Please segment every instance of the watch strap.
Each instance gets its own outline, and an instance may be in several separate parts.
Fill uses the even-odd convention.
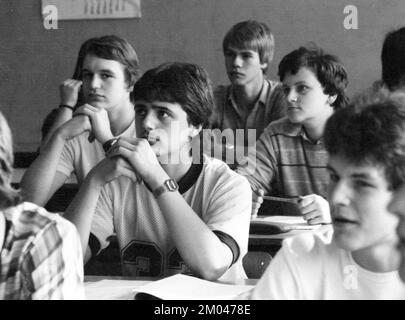
[[[172,192],[178,190],[178,186],[177,182],[173,179],[169,179],[165,181],[164,182],[161,186],[160,186],[156,188],[153,192],[154,197],[157,198],[162,194],[167,191]]]
[[[110,148],[118,141],[118,138],[113,138],[109,140],[108,139],[105,143],[104,142],[102,146],[105,153],[107,153]]]

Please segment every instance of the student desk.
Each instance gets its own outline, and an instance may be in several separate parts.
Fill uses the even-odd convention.
[[[273,257],[281,247],[282,241],[286,238],[294,236],[300,234],[308,232],[314,232],[327,234],[325,233],[330,232],[333,230],[331,223],[327,225],[323,225],[317,229],[311,230],[294,230],[284,233],[273,235],[263,235],[249,234],[249,251],[261,251],[268,252]]]

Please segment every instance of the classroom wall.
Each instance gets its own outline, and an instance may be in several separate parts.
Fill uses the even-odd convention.
[[[268,23],[275,35],[276,49],[274,61],[269,70],[269,77],[277,79],[277,66],[282,56],[301,45],[313,41],[341,58],[349,72],[349,93],[354,94],[380,77],[381,70],[379,57],[385,33],[404,24],[405,1],[401,0],[202,0],[141,0],[142,19],[59,21],[58,30],[45,30],[41,16],[41,0],[0,0],[0,107],[8,119],[14,132],[16,151],[35,151],[40,139],[40,127],[46,114],[59,103],[58,84],[72,75],[77,52],[82,42],[91,37],[107,34],[116,34],[126,38],[133,44],[139,56],[142,72],[165,61],[184,61],[197,63],[206,68],[215,84],[227,83],[222,52],[222,39],[227,30],[235,23],[247,19],[255,19]],[[358,8],[358,30],[345,30],[343,23],[345,16],[342,9],[351,4]]]

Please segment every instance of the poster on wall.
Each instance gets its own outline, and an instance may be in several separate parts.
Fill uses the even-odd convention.
[[[42,0],[42,12],[47,12],[51,9],[57,12],[58,20],[73,20],[96,19],[116,19],[139,18],[141,17],[140,0]]]

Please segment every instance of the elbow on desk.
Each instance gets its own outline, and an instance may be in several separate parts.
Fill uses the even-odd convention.
[[[194,271],[202,278],[209,281],[215,281],[219,279],[227,270],[228,268],[222,264],[216,263],[212,263],[208,265],[203,266],[205,267],[199,266],[198,269]]]

